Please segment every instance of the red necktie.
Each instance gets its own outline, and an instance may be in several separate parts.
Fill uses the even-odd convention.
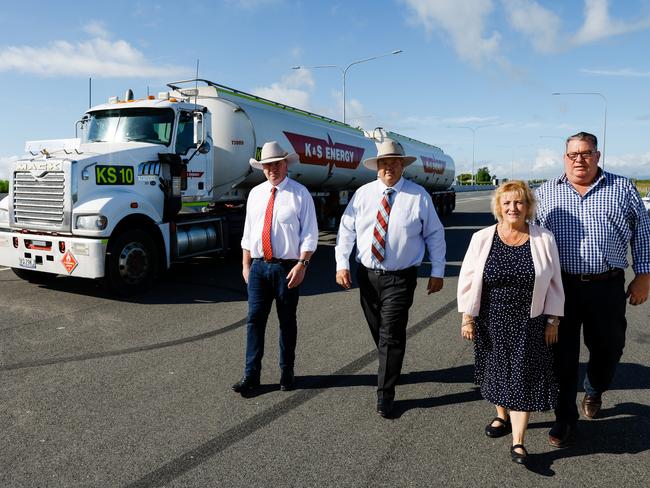
[[[395,190],[392,188],[387,188],[381,201],[376,220],[373,232],[373,238],[371,247],[371,251],[374,257],[378,262],[382,262],[385,258],[385,242],[388,226],[388,222],[391,209],[390,196]]]
[[[273,217],[273,211],[275,195],[277,189],[276,187],[272,187],[265,214],[264,225],[262,235],[262,245],[264,257],[265,260],[270,260],[273,256],[273,252],[271,240],[271,229]]]

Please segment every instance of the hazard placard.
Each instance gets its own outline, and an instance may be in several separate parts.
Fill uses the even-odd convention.
[[[69,274],[71,274],[77,266],[78,262],[71,252],[67,251],[61,260],[62,264]]]

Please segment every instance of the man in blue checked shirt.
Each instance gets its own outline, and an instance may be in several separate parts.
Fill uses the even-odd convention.
[[[563,447],[572,439],[579,416],[576,403],[580,346],[580,329],[583,325],[584,342],[590,352],[584,384],[585,394],[581,402],[582,413],[588,420],[596,417],[602,403],[601,396],[608,389],[624,348],[626,325],[625,310],[628,297],[630,305],[640,305],[647,300],[650,288],[650,220],[638,192],[629,179],[604,171],[598,167],[600,153],[597,149],[597,138],[592,134],[581,132],[567,138],[564,159],[566,173],[543,184],[537,191],[539,223],[554,233],[559,251],[565,295],[565,313],[559,328],[559,340],[554,349],[555,367],[560,387],[558,402],[555,412],[556,420],[549,434],[549,443],[556,447]],[[627,257],[628,246],[631,246],[635,276],[626,289],[624,271],[628,265]]]

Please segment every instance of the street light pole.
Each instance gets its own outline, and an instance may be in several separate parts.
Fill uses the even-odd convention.
[[[449,128],[466,129],[472,131],[472,170],[471,179],[473,186],[475,183],[474,175],[475,171],[475,141],[476,131],[479,129],[493,126],[494,124],[490,125],[486,125],[474,127],[466,126],[446,126]]]
[[[399,54],[403,52],[402,50],[396,50],[389,53],[379,55],[355,61],[349,64],[344,68],[337,65],[327,65],[305,66],[295,66],[291,69],[305,69],[328,68],[335,68],[342,72],[343,91],[342,93],[343,99],[343,123],[346,123],[346,77],[348,69],[351,67],[358,64],[393,55]]]
[[[606,136],[607,114],[607,99],[602,93],[598,92],[555,92],[551,94],[555,96],[570,95],[593,95],[598,96],[602,98],[604,102],[604,115],[603,130],[602,153],[602,169],[605,170],[605,150]]]

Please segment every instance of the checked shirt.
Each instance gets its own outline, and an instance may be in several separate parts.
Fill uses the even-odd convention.
[[[628,178],[602,171],[584,196],[580,195],[570,183],[565,175],[548,181],[537,190],[537,198],[539,202],[537,210],[537,222],[554,234],[558,246],[561,268],[564,272],[572,274],[598,274],[613,268],[625,268],[629,265],[627,259],[628,243],[631,247],[633,262],[633,268],[636,274],[650,273],[650,219],[637,190]]]

